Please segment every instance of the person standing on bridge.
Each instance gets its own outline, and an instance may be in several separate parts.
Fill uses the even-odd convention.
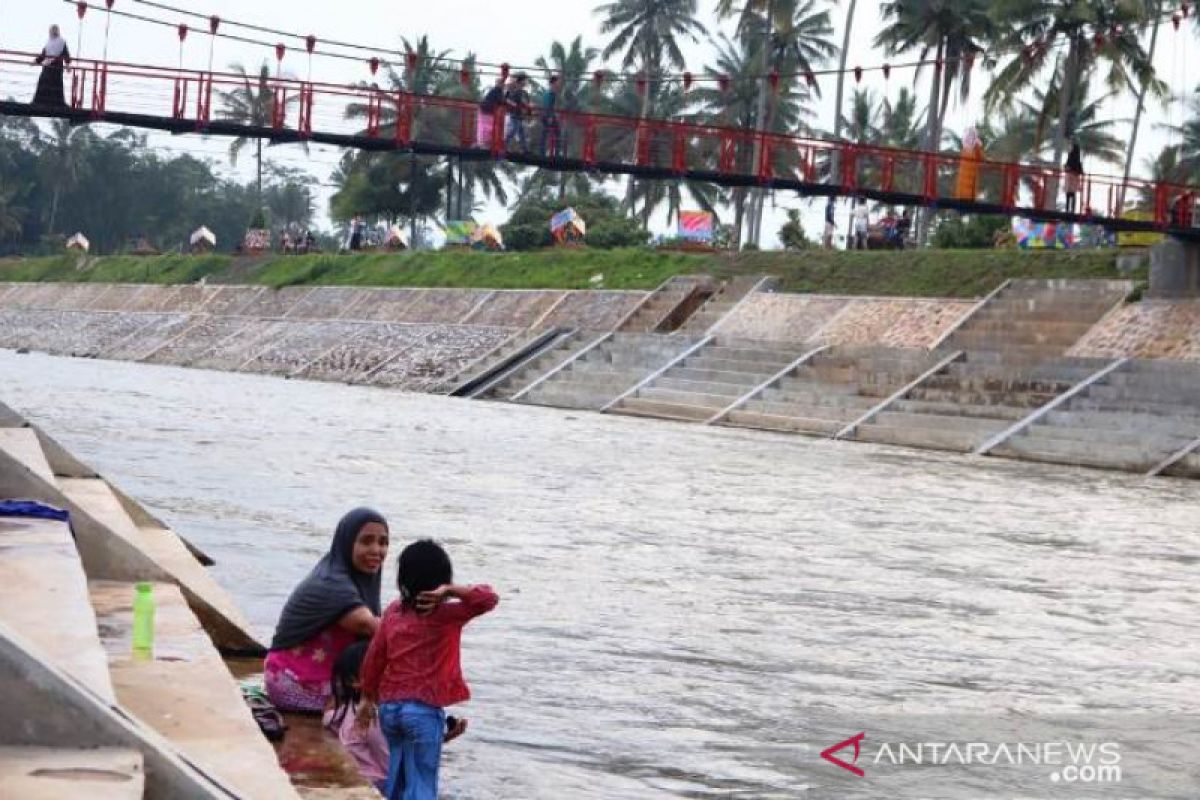
[[[979,168],[984,156],[984,147],[976,129],[972,124],[966,131],[963,138],[963,144],[956,184],[956,199],[964,201],[973,201],[977,199],[978,189]]]
[[[526,88],[528,81],[528,76],[524,73],[518,73],[514,78],[506,94],[505,100],[508,112],[505,145],[506,149],[515,139],[520,145],[523,152],[528,153],[528,144],[525,124],[525,120],[531,109],[531,98]]]
[[[549,155],[557,157],[562,156],[561,135],[561,126],[557,111],[560,91],[560,76],[552,75],[549,80],[549,84],[543,96],[541,116],[542,114],[541,146],[540,150],[543,157]]]
[[[64,95],[64,67],[71,63],[71,57],[66,41],[61,37],[59,27],[55,24],[49,28],[49,39],[39,55],[35,60],[42,68],[32,105],[47,107],[63,107],[67,105]]]
[[[1065,178],[1066,192],[1066,213],[1075,213],[1077,206],[1077,196],[1081,190],[1083,172],[1083,168],[1080,145],[1077,139],[1074,139],[1066,161],[1066,174]]]

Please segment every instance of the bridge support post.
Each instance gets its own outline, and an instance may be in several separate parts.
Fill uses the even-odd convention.
[[[1200,297],[1200,242],[1183,240],[1169,237],[1151,249],[1150,287],[1149,296],[1155,298],[1169,298]]]

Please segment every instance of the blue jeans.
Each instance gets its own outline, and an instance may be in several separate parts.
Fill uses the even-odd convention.
[[[516,138],[523,152],[527,152],[528,148],[527,137],[524,118],[515,114],[508,117],[507,123],[508,129],[505,139],[505,145],[506,149]]]
[[[442,709],[416,701],[381,703],[379,714],[381,729],[389,745],[390,756],[388,777],[384,795],[390,800],[438,800],[438,777],[442,745],[445,732],[445,713]]]

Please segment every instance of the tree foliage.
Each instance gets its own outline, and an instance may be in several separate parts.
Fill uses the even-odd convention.
[[[71,128],[54,124],[42,127],[25,120],[0,118],[0,252],[34,252],[60,249],[64,238],[78,231],[86,235],[96,253],[120,252],[135,237],[145,236],[164,251],[185,247],[192,231],[204,224],[216,233],[221,250],[230,250],[241,241],[256,205],[254,188],[220,176],[214,164],[188,155],[167,158],[148,148],[145,136],[122,128],[104,136],[91,126]],[[311,220],[311,177],[296,171],[274,171],[267,180],[266,195],[279,198],[270,208],[272,218],[308,225]]]
[[[570,195],[561,200],[549,193],[527,197],[518,203],[509,221],[501,229],[507,248],[513,250],[527,250],[550,246],[553,242],[548,223],[553,215],[569,207],[575,209],[587,224],[586,244],[590,247],[605,249],[645,245],[649,237],[637,222],[621,212],[619,201],[611,196],[599,193]]]

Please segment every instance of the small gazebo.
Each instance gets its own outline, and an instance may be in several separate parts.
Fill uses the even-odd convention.
[[[580,244],[586,235],[587,227],[582,217],[572,208],[568,208],[554,215],[550,222],[550,229],[555,242],[559,246]]]
[[[191,234],[189,241],[191,252],[196,253],[209,253],[216,249],[217,241],[215,234],[205,226],[202,226]]]

